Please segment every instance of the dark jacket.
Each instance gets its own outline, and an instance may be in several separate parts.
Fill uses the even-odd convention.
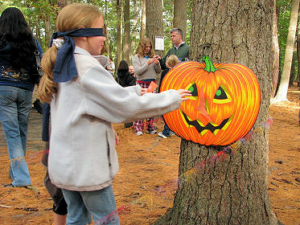
[[[12,67],[11,63],[12,59],[12,48],[11,43],[7,42],[6,46],[0,47],[0,86],[13,86],[32,91],[34,87],[34,81],[31,76],[32,73],[37,73],[34,52],[32,53],[33,55],[33,61],[32,65],[29,65],[25,68],[23,68],[19,71],[15,71]],[[39,50],[42,55],[42,50],[40,45],[37,40],[38,51]]]
[[[123,87],[131,86],[135,85],[135,78],[130,74],[128,70],[118,70],[117,75],[117,82]]]

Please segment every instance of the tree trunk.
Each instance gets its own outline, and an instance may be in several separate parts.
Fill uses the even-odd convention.
[[[283,68],[279,86],[278,91],[275,97],[272,101],[273,102],[288,101],[287,98],[287,94],[290,76],[294,47],[296,30],[298,18],[299,4],[299,0],[292,0],[292,6],[291,11],[289,28],[285,53]]]
[[[187,3],[189,3],[185,0],[174,0],[174,12],[173,27],[182,29],[183,35],[182,39],[185,40],[186,34],[187,13]]]
[[[298,20],[298,26],[297,30],[298,28],[297,37],[297,50],[298,66],[298,74],[297,81],[299,89],[300,87],[300,23]]]
[[[117,52],[116,57],[117,55],[116,64],[116,69],[119,65],[122,58],[122,26],[123,28],[122,23],[123,5],[123,0],[117,0],[117,16],[118,20],[117,31]]]
[[[272,49],[274,53],[273,71],[272,74],[273,74],[272,79],[272,92],[271,97],[274,97],[276,93],[279,81],[279,66],[280,54],[280,50],[278,40],[278,18],[276,4],[276,0],[274,0],[274,12],[273,21],[272,40]]]
[[[45,46],[48,46],[46,47],[50,46],[50,43],[53,32],[51,21],[51,19],[49,15],[45,15],[45,20],[46,18],[45,23]]]
[[[163,36],[164,34],[163,28],[162,9],[162,0],[147,0],[146,3],[146,36],[151,39],[153,44],[153,49],[155,46],[155,36]],[[162,55],[164,51],[155,51],[155,55],[156,54]]]
[[[132,57],[135,53],[136,47],[136,40],[138,39],[139,35],[137,30],[137,26],[139,19],[139,11],[138,9],[136,0],[134,0],[133,3],[133,11],[134,16],[132,22],[132,26],[131,33],[132,31],[131,40],[131,44],[130,46],[131,50],[130,54]],[[131,63],[131,59],[129,63],[129,66]]]
[[[216,225],[231,224],[251,225],[256,224],[272,225],[278,222],[272,211],[267,189],[268,135],[268,129],[267,125],[270,100],[273,57],[272,46],[273,0],[262,0],[258,1],[240,0],[238,5],[235,0],[222,1],[213,0],[193,0],[192,6],[193,10],[191,35],[190,56],[191,60],[200,61],[204,55],[208,55],[214,63],[240,63],[250,68],[257,75],[260,85],[262,98],[260,112],[254,127],[247,137],[236,142],[229,147],[206,147],[182,139],[179,167],[178,189],[175,196],[173,208],[155,223],[163,225],[169,224],[178,225],[212,224]]]
[[[142,8],[141,24],[140,39],[145,37],[146,33],[146,0],[141,0]]]
[[[124,46],[123,44],[124,60],[128,63],[130,63],[130,28],[130,0],[125,0],[124,17],[125,28],[124,29]]]

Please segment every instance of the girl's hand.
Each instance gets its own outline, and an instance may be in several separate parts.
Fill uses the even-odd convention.
[[[115,135],[115,139],[116,145],[119,145],[119,138],[115,130],[113,129]]]
[[[191,92],[188,90],[182,89],[178,89],[180,90],[177,90],[180,95],[183,101],[184,100],[188,100],[190,99],[185,97],[191,96]]]
[[[145,94],[146,94],[148,89],[146,88],[141,88],[141,96]]]
[[[154,64],[156,64],[156,65],[160,63],[158,59],[156,58],[154,58]]]
[[[148,65],[150,65],[154,62],[154,58],[150,58],[148,61]]]

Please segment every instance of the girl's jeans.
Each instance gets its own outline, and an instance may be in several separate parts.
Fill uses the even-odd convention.
[[[31,185],[31,181],[29,172],[27,164],[25,159],[27,138],[28,118],[32,103],[32,91],[23,89],[17,87],[9,86],[0,86],[0,119],[4,130],[8,148],[10,163],[10,175],[13,181],[12,184],[14,186],[24,186]]]
[[[96,225],[104,224],[111,225],[119,225],[120,223],[118,213],[116,208],[116,204],[113,192],[112,186],[111,185],[106,188],[96,191],[72,191],[63,189],[63,194],[68,206],[67,225],[83,225],[88,223],[90,219],[90,214],[91,214]]]

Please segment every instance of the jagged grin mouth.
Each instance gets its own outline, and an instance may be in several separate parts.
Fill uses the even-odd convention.
[[[201,122],[197,119],[192,121],[181,109],[180,111],[181,113],[185,119],[186,123],[191,126],[193,126],[196,128],[200,135],[204,135],[207,131],[211,131],[215,136],[224,126],[228,126],[231,120],[229,119],[231,118],[224,119],[221,124],[217,125],[213,125],[212,123],[209,123],[205,126],[201,125]]]

